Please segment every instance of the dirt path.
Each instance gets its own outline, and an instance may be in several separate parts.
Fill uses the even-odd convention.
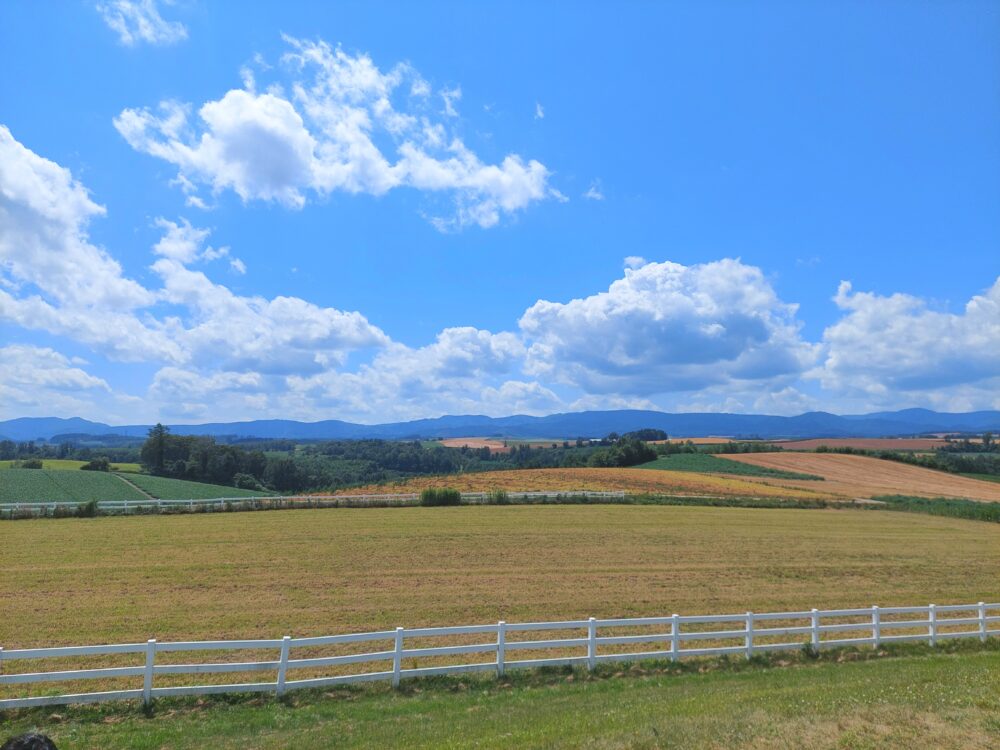
[[[125,478],[122,474],[116,473],[113,475],[143,495],[148,499],[155,500],[156,498],[151,495],[140,487],[134,483]]]

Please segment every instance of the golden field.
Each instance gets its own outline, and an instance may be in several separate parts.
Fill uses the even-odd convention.
[[[756,479],[711,475],[702,473],[633,468],[552,468],[548,469],[523,469],[450,475],[412,477],[401,482],[373,485],[345,490],[340,494],[418,492],[423,489],[449,487],[465,492],[482,492],[500,489],[511,491],[543,491],[562,492],[578,490],[599,491],[624,491],[631,494],[645,493],[703,497],[756,497],[806,499],[836,499],[838,495],[826,490],[824,482],[795,482],[784,479],[769,480],[769,484]]]

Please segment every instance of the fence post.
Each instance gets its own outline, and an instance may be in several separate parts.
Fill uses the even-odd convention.
[[[588,621],[588,641],[587,648],[588,670],[592,672],[596,665],[596,621],[594,617],[590,617]]]
[[[506,622],[502,620],[498,622],[497,637],[497,674],[498,678],[503,676],[505,672],[505,654],[506,632]]]
[[[288,658],[289,656],[290,636],[286,635],[282,638],[280,649],[279,665],[277,674],[276,691],[276,695],[279,697],[283,695],[285,691]]]
[[[400,682],[401,664],[401,654],[403,647],[403,627],[397,627],[395,633],[395,639],[393,661],[392,687],[398,687]]]
[[[675,612],[671,617],[671,640],[670,657],[671,661],[677,661],[679,658],[679,648],[680,644],[679,639],[679,616]]]
[[[143,689],[143,704],[147,706],[151,703],[153,680],[156,645],[156,639],[149,639],[147,642]]]
[[[746,630],[745,641],[746,659],[751,659],[753,654],[753,647],[754,617],[753,613],[748,611],[746,614]]]
[[[928,608],[928,619],[929,625],[928,630],[929,640],[928,642],[930,646],[935,647],[937,638],[936,617],[936,605],[930,604]]]
[[[877,650],[880,646],[881,639],[880,624],[880,611],[878,605],[873,605],[872,610],[872,629],[873,647]]]
[[[819,624],[820,620],[819,611],[814,607],[811,611],[811,644],[814,650],[818,652],[820,637]]]
[[[979,602],[978,605],[979,631],[981,642],[985,642],[987,630],[986,613],[985,602]]]

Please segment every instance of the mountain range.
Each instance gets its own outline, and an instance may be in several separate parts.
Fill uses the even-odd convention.
[[[773,438],[846,437],[894,437],[927,433],[1000,431],[1000,411],[981,411],[965,413],[944,413],[915,408],[898,411],[842,416],[825,412],[810,412],[795,416],[713,413],[672,413],[644,410],[587,411],[539,416],[518,415],[498,418],[479,415],[449,416],[404,422],[367,425],[336,420],[305,422],[289,420],[270,420],[168,425],[175,434],[206,435],[229,438],[355,439],[375,438],[395,440],[402,439],[488,436],[515,438],[573,439],[577,437],[601,437],[613,432],[621,433],[643,428],[656,428],[678,437],[720,436]],[[0,421],[0,439],[49,441],[74,436],[145,436],[150,425],[110,425],[78,418],[32,417]]]

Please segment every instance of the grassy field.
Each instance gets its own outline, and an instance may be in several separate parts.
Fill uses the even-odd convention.
[[[5,647],[144,641],[148,638],[224,638],[320,635],[399,626],[439,625],[560,618],[730,612],[996,600],[1000,570],[1000,525],[924,515],[853,510],[788,510],[647,506],[471,506],[450,508],[300,510],[226,514],[55,519],[4,523],[0,559],[0,602],[18,616],[0,618],[0,643]]]
[[[1000,484],[882,459],[864,456],[822,453],[778,452],[780,453],[728,454],[727,459],[766,468],[803,472],[822,476],[825,481],[821,484],[827,491],[841,496],[869,498],[881,495],[912,495],[916,496],[966,498],[974,500],[1000,501]],[[807,488],[816,485],[796,480],[773,480],[763,477],[762,481]]]
[[[682,453],[662,456],[653,461],[641,465],[635,468],[691,472],[770,477],[805,480],[822,480],[819,476],[764,467],[730,460],[726,458],[704,453]]]
[[[104,472],[33,469],[11,469],[0,472],[0,502],[34,502],[47,501],[86,502],[92,500],[138,500],[145,499],[144,495],[118,477]]]
[[[42,464],[42,468],[48,470],[79,470],[86,462],[77,460],[61,459],[43,459]],[[119,472],[141,472],[141,466],[137,463],[117,463],[112,465],[112,471]],[[10,468],[14,461],[8,460],[0,461],[0,469],[5,469]]]
[[[155,498],[168,500],[185,499],[202,499],[252,497],[264,496],[272,493],[254,491],[204,483],[153,476],[144,474],[129,475],[128,480]]]
[[[839,496],[826,490],[822,483],[813,482],[811,487],[783,486],[787,482],[771,479],[775,484],[765,484],[764,478],[716,476],[703,473],[636,468],[552,468],[481,472],[456,475],[420,476],[400,481],[344,490],[342,494],[416,492],[429,487],[451,487],[464,492],[474,492],[504,489],[511,491],[540,491],[563,492],[578,490],[609,491],[622,490],[628,493],[728,497],[764,497],[810,499],[834,499]],[[789,484],[802,484],[789,479]]]
[[[443,680],[407,684],[397,693],[381,687],[293,695],[286,703],[267,698],[215,701],[168,701],[147,717],[137,708],[89,707],[24,714],[0,726],[0,734],[39,729],[50,734],[61,748],[96,750],[278,749],[321,750],[332,747],[481,748],[650,748],[673,747],[723,748],[850,748],[929,747],[959,750],[996,747],[1000,741],[1000,650],[904,656],[838,663],[834,654],[814,663],[780,667],[749,666],[726,670],[672,674],[637,667],[610,677],[610,670],[592,677],[583,673],[516,676],[501,683],[487,679]]]

